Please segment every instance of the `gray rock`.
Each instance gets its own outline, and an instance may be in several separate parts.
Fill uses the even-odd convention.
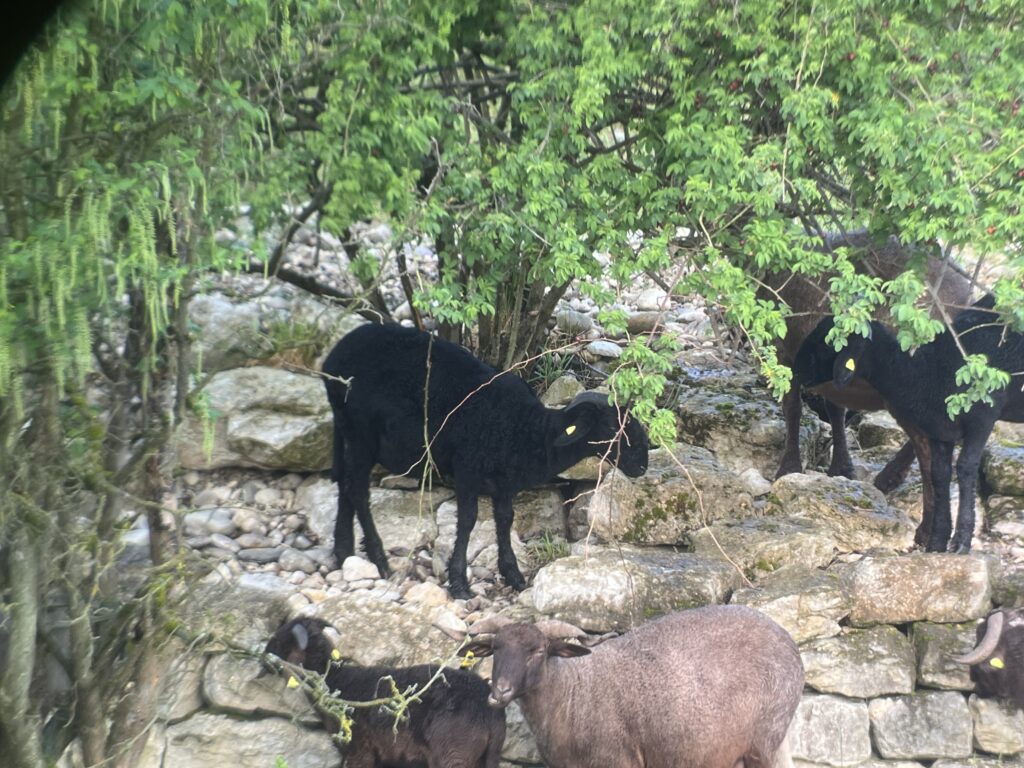
[[[182,722],[167,728],[160,762],[141,768],[155,768],[159,765],[181,768],[207,768],[212,765],[253,766],[274,766],[280,757],[290,768],[340,768],[341,757],[330,736],[324,730],[309,730],[284,718],[267,718],[256,720],[241,720],[230,716],[201,712]]]
[[[771,492],[772,488],[772,484],[762,476],[760,472],[752,467],[745,470],[739,474],[740,481],[743,483],[747,491],[751,496],[756,497],[764,496]]]
[[[752,606],[765,613],[787,630],[798,644],[815,637],[830,637],[840,633],[839,621],[849,614],[851,604],[842,580],[837,574],[823,571],[801,564],[785,566],[760,580],[753,588],[737,589],[730,602]]]
[[[591,317],[583,313],[570,309],[563,309],[556,314],[555,318],[557,328],[562,332],[571,336],[578,336],[584,334],[589,331],[594,327],[594,322]]]
[[[276,562],[284,551],[284,547],[260,547],[256,548],[241,549],[237,554],[239,561],[261,564],[266,564]]]
[[[326,469],[330,465],[332,418],[320,378],[273,368],[256,366],[224,371],[213,376],[204,390],[211,410],[218,415],[213,425],[213,448],[209,457],[205,454],[202,423],[195,414],[188,414],[174,435],[174,444],[181,467],[205,469],[233,466],[314,471]]]
[[[252,510],[243,508],[234,510],[233,521],[236,527],[245,533],[249,533],[266,534],[266,529],[259,514]]]
[[[636,335],[655,332],[655,328],[660,331],[665,330],[666,317],[664,312],[655,310],[632,313],[627,319],[627,330],[629,334]]]
[[[888,759],[912,759],[965,758],[971,755],[972,748],[972,721],[965,698],[957,692],[921,692],[911,696],[885,697],[872,700],[868,707],[875,747],[881,756]]]
[[[595,359],[618,359],[622,353],[622,348],[614,342],[600,339],[589,342],[584,348],[583,353],[585,358],[588,357]]]
[[[985,501],[986,515],[986,527],[991,534],[1019,542],[1024,540],[1024,497],[1006,496],[998,496],[992,495]]]
[[[1018,761],[1010,762],[998,757],[994,758],[987,758],[979,756],[974,756],[965,760],[938,760],[933,763],[931,768],[1018,768],[1022,764]]]
[[[983,454],[981,472],[987,485],[995,494],[1013,496],[1024,496],[1024,447],[1018,445],[1004,444],[997,441],[990,441]]]
[[[318,564],[314,559],[295,549],[286,548],[281,554],[278,560],[282,570],[293,571],[299,571],[309,574],[316,572],[318,568]]]
[[[841,768],[860,764],[871,756],[868,709],[864,702],[851,700],[836,696],[805,694],[800,702],[789,730],[790,750],[794,759]]]
[[[519,764],[543,766],[543,763],[533,735],[517,702],[513,701],[506,709],[506,736],[502,751],[502,759]]]
[[[237,546],[241,549],[267,548],[273,546],[272,539],[268,536],[256,533],[243,533],[234,540]]]
[[[948,690],[970,690],[974,687],[969,675],[969,667],[952,661],[951,656],[965,653],[974,647],[975,635],[975,624],[937,624],[918,622],[913,625],[912,640],[916,653],[919,684],[927,687]]]
[[[435,515],[438,505],[454,497],[452,490],[441,487],[435,487],[421,492],[374,488],[370,489],[370,507],[376,527],[386,550],[398,550],[413,551],[432,544],[437,535]],[[295,509],[306,514],[310,531],[316,535],[321,545],[332,546],[337,509],[337,485],[321,478],[300,485],[296,492]],[[362,530],[356,520],[355,535],[357,541],[362,539]]]
[[[907,638],[894,627],[881,626],[863,630],[849,630],[837,636],[812,640],[801,646],[801,655],[804,662],[807,685],[820,692],[840,694],[848,697],[865,699],[887,694],[908,694],[914,691],[915,675],[915,659],[913,649]]]
[[[599,632],[628,629],[651,617],[674,610],[722,602],[741,581],[736,569],[720,558],[709,558],[665,549],[641,548],[625,545],[619,547],[594,545],[587,547],[581,542],[573,547],[579,554],[557,560],[543,567],[535,576],[532,591],[533,606],[542,614],[569,622],[588,630]]]
[[[364,590],[326,599],[312,609],[315,615],[331,623],[338,629],[340,636],[339,649],[343,657],[364,665],[408,665],[453,660],[458,643],[433,625],[433,610],[416,604],[399,605],[390,600],[374,596],[373,591]]]
[[[582,497],[574,506],[572,516],[577,533],[585,530],[593,533],[601,541],[623,541],[636,544],[675,545],[686,541],[688,534],[717,520],[741,518],[750,512],[752,500],[746,492],[746,484],[735,474],[719,464],[714,456],[705,449],[678,443],[670,452],[661,448],[650,452],[648,472],[642,477],[630,480],[616,470],[605,475],[605,480],[592,495]]]
[[[201,691],[202,678],[207,659],[203,654],[190,650],[183,641],[172,637],[160,651],[162,675],[159,682],[160,688],[158,696],[157,717],[161,722],[172,723],[182,720],[191,715],[203,706]]]
[[[1017,707],[1013,703],[992,699],[984,699],[972,694],[969,700],[969,706],[974,725],[974,744],[977,749],[988,753],[1000,755],[1019,755],[1024,753],[1024,711]]]
[[[185,535],[201,536],[200,535],[217,533],[225,535],[230,535],[235,532],[235,526],[233,522],[233,510],[222,508],[215,508],[201,510],[189,513],[184,516],[183,523]]]
[[[852,565],[847,574],[847,584],[852,600],[851,623],[860,626],[883,623],[896,624],[917,621],[930,621],[944,623],[965,621],[983,616],[987,611],[990,603],[989,562],[984,556],[917,553],[908,556],[894,557],[868,557]]]
[[[541,401],[548,407],[558,407],[567,405],[579,394],[584,391],[584,387],[574,376],[567,374],[559,377],[552,382],[541,397]]]
[[[693,377],[677,384],[678,398],[674,407],[678,417],[680,440],[710,449],[724,466],[738,472],[754,466],[765,477],[774,477],[785,443],[786,431],[780,405],[752,374],[739,374],[735,371],[710,371],[692,368]],[[818,457],[818,441],[823,429],[820,420],[805,409],[800,431],[802,458],[805,465],[813,466]]]
[[[297,720],[305,724],[315,725],[321,722],[319,716],[312,708],[303,690],[286,688],[284,678],[270,674],[258,676],[264,668],[258,659],[234,656],[228,653],[221,653],[210,657],[203,676],[203,696],[213,710],[242,715],[276,715]]]
[[[358,582],[364,580],[375,580],[381,577],[376,565],[361,557],[357,556],[349,556],[342,564],[341,569],[345,580],[349,582]]]
[[[992,580],[993,590],[993,600],[995,604],[1008,607],[1024,607],[1024,563],[1008,563],[1002,560],[997,560],[992,565],[994,572]]]
[[[438,585],[428,582],[423,582],[413,586],[405,593],[404,597],[407,602],[413,603],[417,603],[427,608],[431,608],[444,605],[448,602],[448,592]]]
[[[670,306],[670,301],[665,291],[660,288],[649,288],[642,291],[637,298],[636,303],[637,308],[643,311],[660,311],[666,309]]]
[[[857,439],[862,449],[881,448],[896,452],[907,440],[907,435],[887,411],[868,411],[861,414],[861,421],[857,429]]]
[[[207,632],[216,637],[223,637],[235,644],[255,650],[262,650],[268,638],[289,614],[288,598],[298,590],[273,574],[244,574],[235,581],[226,581],[214,572],[196,584],[184,586],[174,594],[183,623],[198,635]]]

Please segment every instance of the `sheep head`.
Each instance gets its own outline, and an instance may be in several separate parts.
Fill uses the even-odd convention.
[[[593,448],[590,454],[605,457],[630,477],[638,477],[647,471],[649,443],[645,429],[628,411],[609,404],[607,394],[589,391],[581,393],[561,411],[560,430],[552,444],[557,448],[585,444]]]
[[[543,622],[537,625],[521,623],[509,623],[501,626],[493,637],[480,638],[470,643],[462,650],[463,654],[472,653],[479,657],[494,656],[489,705],[496,707],[505,707],[513,700],[529,693],[541,684],[548,659],[552,657],[570,658],[589,654],[591,650],[548,635],[562,634],[568,630],[580,631],[562,622]]]
[[[265,653],[273,655],[289,663],[314,671],[322,673],[326,672],[331,662],[338,655],[330,635],[337,636],[337,631],[329,624],[321,619],[310,617],[301,617],[284,623],[269,640],[265,648]]]

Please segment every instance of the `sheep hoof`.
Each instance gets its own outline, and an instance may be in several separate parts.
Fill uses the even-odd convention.
[[[517,592],[523,591],[527,586],[525,578],[519,573],[511,575],[511,577],[503,575],[506,584]]]
[[[848,479],[854,479],[854,468],[851,462],[848,464],[842,464],[834,467],[830,466],[827,471],[827,475],[831,477],[844,477]]]
[[[795,462],[784,460],[780,465],[775,475],[774,479],[778,479],[786,475],[801,473],[803,470],[802,464],[798,458]]]
[[[961,540],[961,536],[954,536],[954,537],[949,546],[949,552],[957,554],[966,554],[970,552],[971,546],[971,542],[969,538],[965,541]]]

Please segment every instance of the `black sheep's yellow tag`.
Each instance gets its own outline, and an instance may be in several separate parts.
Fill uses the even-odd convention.
[[[567,435],[571,435],[575,432],[577,428],[575,424],[570,424],[565,430],[565,434]]]
[[[475,661],[475,654],[471,651],[467,651],[464,656],[459,666],[464,669],[471,667]]]
[[[1003,669],[1005,666],[1004,660],[998,657],[994,657],[989,662],[990,666],[996,669]]]
[[[856,366],[855,362],[853,358],[849,358],[845,365],[846,369],[851,370],[849,371],[854,371]]]

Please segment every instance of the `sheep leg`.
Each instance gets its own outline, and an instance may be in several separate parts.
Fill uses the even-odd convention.
[[[467,552],[470,534],[476,523],[478,512],[478,498],[476,492],[466,492],[457,488],[457,516],[456,537],[448,567],[449,592],[454,599],[468,599],[472,597],[466,575],[467,565]]]
[[[854,469],[846,436],[845,424],[846,412],[845,408],[826,400],[825,407],[832,430],[832,440],[833,444],[831,461],[827,472],[828,476],[842,476],[853,480],[854,474]],[[796,429],[799,430],[799,422]]]
[[[514,515],[511,496],[492,496],[498,548],[498,568],[507,585],[519,592],[526,587],[526,582],[518,567],[516,556],[511,546],[511,531]]]
[[[905,479],[909,471],[910,466],[916,456],[915,445],[912,440],[908,440],[876,476],[873,483],[876,488],[884,493],[888,493],[896,489]]]
[[[953,443],[932,439],[930,441],[931,461],[931,482],[933,490],[934,503],[931,532],[926,551],[946,552],[952,528],[950,506],[950,482],[951,484]]]
[[[353,518],[357,516],[363,533],[363,547],[369,560],[376,565],[382,577],[388,576],[389,570],[388,562],[381,540],[373,522],[369,507],[369,475],[374,461],[373,452],[362,446],[346,445],[343,477],[339,485],[338,515],[335,526],[335,555],[340,566],[348,556],[354,554]]]
[[[919,546],[925,546],[930,540],[934,517],[935,499],[934,485],[932,481],[931,449],[929,438],[914,426],[901,423],[900,425],[909,436],[916,455],[922,479],[922,520],[915,533],[914,543]]]
[[[957,462],[957,477],[959,493],[958,515],[955,533],[949,547],[949,551],[961,554],[970,552],[975,524],[975,504],[977,483],[982,454],[986,442],[992,427],[980,434],[974,431],[965,436]]]
[[[782,407],[786,428],[786,439],[784,452],[778,469],[775,475],[776,479],[785,475],[802,472],[802,463],[800,453],[800,424],[802,413],[802,405],[800,393],[800,386],[794,381],[791,385],[790,390],[783,396]]]

